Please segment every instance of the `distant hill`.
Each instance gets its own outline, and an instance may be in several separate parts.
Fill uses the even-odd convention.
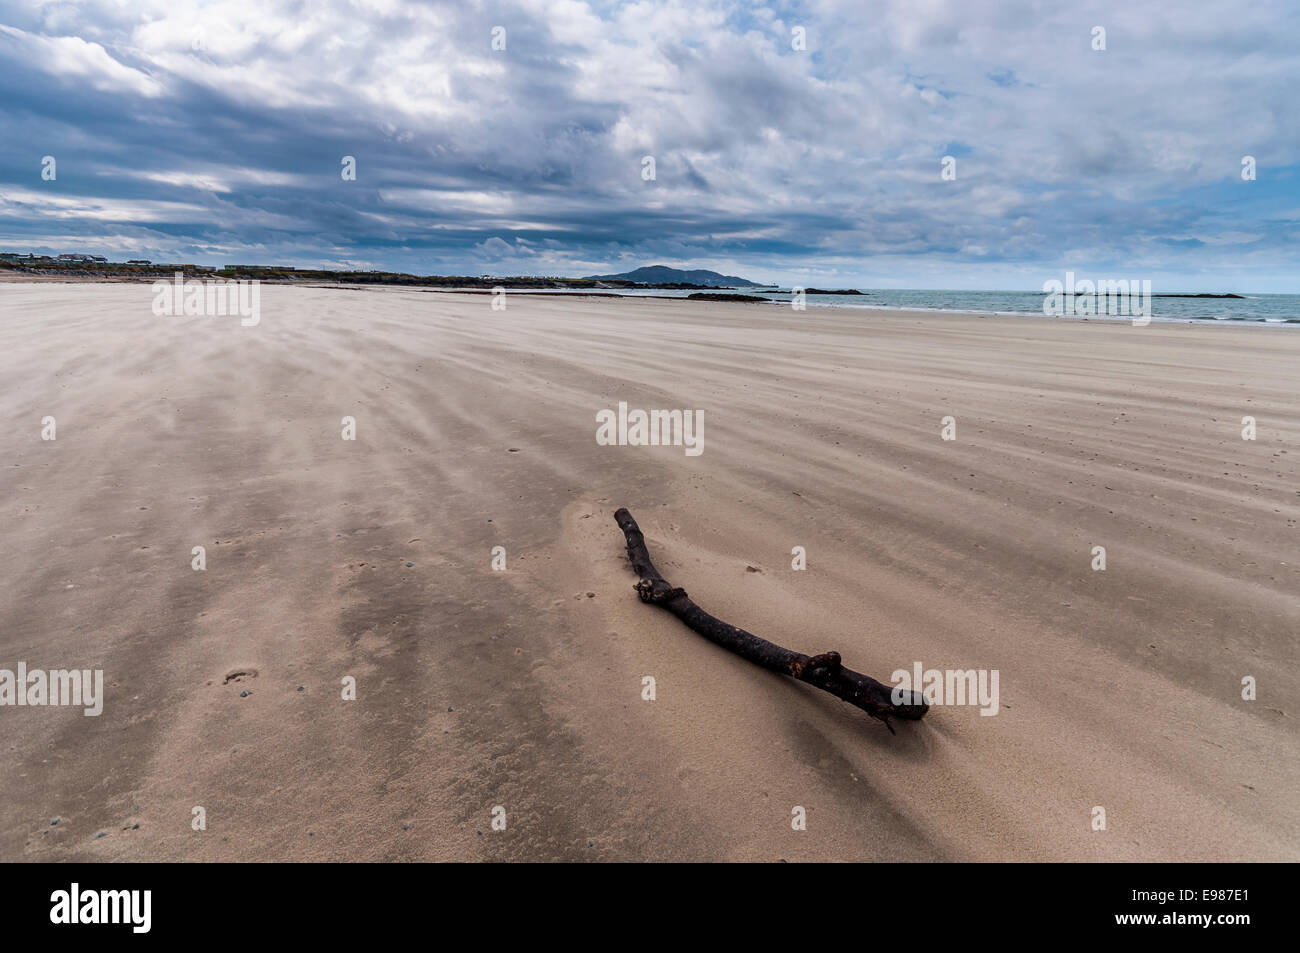
[[[590,276],[584,280],[624,280],[650,284],[689,284],[713,287],[732,287],[759,286],[757,283],[733,276],[726,276],[710,270],[683,270],[657,265],[641,267],[627,273]]]

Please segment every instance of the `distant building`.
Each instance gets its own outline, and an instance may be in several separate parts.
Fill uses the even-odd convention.
[[[146,266],[150,265],[153,263],[149,260],[136,259],[132,260],[129,260],[125,263],[129,265]]]
[[[274,265],[244,265],[237,264],[223,266],[222,270],[258,271],[258,270],[269,271],[292,271],[295,269],[290,266]]]

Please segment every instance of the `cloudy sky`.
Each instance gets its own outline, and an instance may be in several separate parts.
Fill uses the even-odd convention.
[[[1151,278],[1164,290],[1300,291],[1300,5],[1293,0],[1230,3],[1040,2],[1033,0],[851,0],[764,5],[698,0],[495,2],[105,0],[89,2],[0,2],[0,249],[202,263],[269,263],[451,274],[593,274],[662,262],[789,284],[1037,290],[1069,268],[1082,276]],[[1256,180],[1242,180],[1243,156],[1255,157]],[[342,178],[344,155],[356,158],[356,181]],[[955,180],[941,178],[943,156],[955,158]],[[44,156],[55,157],[55,179],[42,178]],[[1093,50],[1096,26],[1105,29],[1105,51]]]

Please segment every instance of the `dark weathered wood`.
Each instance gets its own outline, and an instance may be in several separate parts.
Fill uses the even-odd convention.
[[[660,574],[651,561],[642,532],[628,510],[620,507],[613,516],[625,535],[629,559],[641,580],[634,587],[642,601],[664,608],[700,635],[756,664],[775,672],[792,677],[826,691],[880,719],[889,727],[889,719],[920,720],[929,708],[920,692],[903,692],[904,704],[894,705],[891,695],[894,688],[843,667],[838,653],[833,651],[811,656],[789,650],[714,617],[697,606],[681,588],[674,587]]]

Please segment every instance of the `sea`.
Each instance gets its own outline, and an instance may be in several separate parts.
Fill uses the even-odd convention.
[[[807,307],[825,306],[894,310],[945,311],[984,314],[1023,314],[1044,317],[1045,293],[1022,291],[984,291],[862,288],[860,295],[806,294]],[[1236,298],[1163,298],[1157,290],[1150,301],[1153,320],[1188,322],[1232,322],[1300,326],[1300,294],[1254,294]],[[787,304],[793,297],[789,289],[743,287],[709,289],[713,292],[748,294]],[[633,296],[685,297],[694,292],[674,289],[651,289],[637,290],[611,289],[611,293]],[[1092,319],[1106,319],[1108,315],[1090,315]],[[1129,321],[1127,316],[1114,316],[1115,320]]]

